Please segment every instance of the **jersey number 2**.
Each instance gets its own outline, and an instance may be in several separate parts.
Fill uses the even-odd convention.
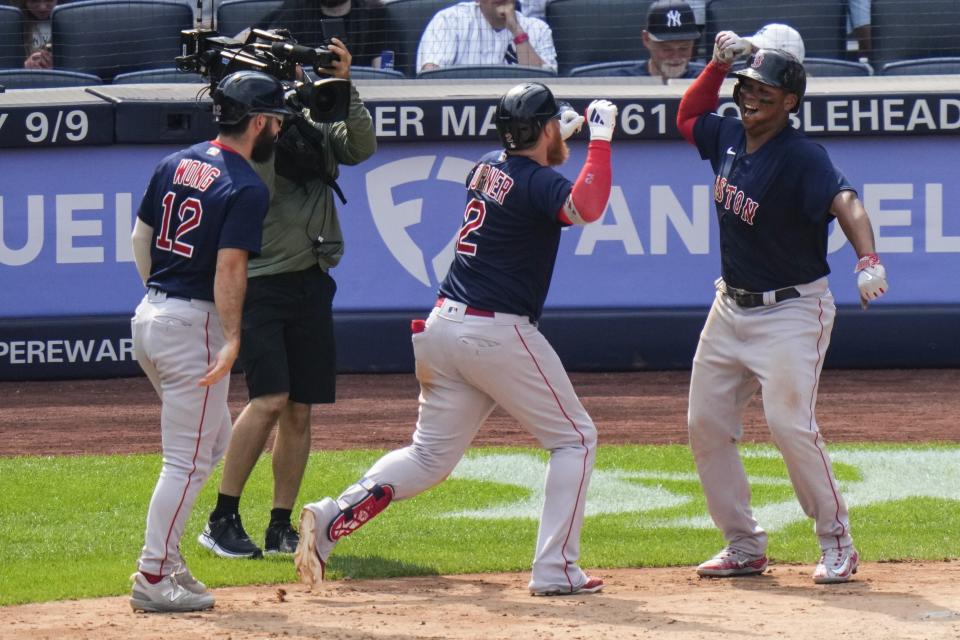
[[[157,248],[164,251],[169,251],[187,258],[191,258],[195,247],[181,239],[185,234],[199,226],[202,215],[202,203],[196,198],[186,198],[180,205],[177,212],[178,221],[175,237],[171,240],[170,235],[172,218],[176,194],[171,191],[166,194],[162,200],[163,208],[163,214],[160,231],[155,242]]]
[[[456,249],[457,253],[471,256],[475,256],[477,251],[477,245],[466,240],[467,236],[478,229],[483,225],[486,211],[485,207],[485,203],[481,200],[474,198],[468,203],[464,213],[464,223],[459,231]]]

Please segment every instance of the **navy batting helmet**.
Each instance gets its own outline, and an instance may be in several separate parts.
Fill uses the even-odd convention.
[[[495,115],[496,126],[499,137],[504,148],[511,151],[527,149],[535,145],[543,127],[550,119],[558,115],[560,108],[549,88],[538,82],[529,82],[515,86],[502,96],[498,104]]]
[[[236,124],[248,115],[262,113],[283,116],[293,115],[294,111],[285,105],[284,88],[278,79],[264,73],[250,70],[244,70],[229,74],[221,80],[212,95],[215,121],[220,124]]]
[[[748,78],[769,86],[780,88],[797,96],[797,105],[792,109],[794,113],[798,112],[805,92],[806,84],[806,74],[802,63],[790,53],[777,49],[760,49],[749,59],[748,64],[744,69],[734,72],[739,79]],[[734,100],[739,106],[740,81],[734,88]]]

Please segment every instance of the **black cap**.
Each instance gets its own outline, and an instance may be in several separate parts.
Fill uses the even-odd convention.
[[[700,27],[696,24],[693,10],[687,3],[681,0],[658,0],[649,7],[647,19],[647,31],[653,41],[697,40],[701,35]]]

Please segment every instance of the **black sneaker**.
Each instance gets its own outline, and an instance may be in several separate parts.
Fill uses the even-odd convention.
[[[281,524],[272,524],[266,529],[265,536],[265,543],[264,552],[269,555],[276,554],[294,554],[299,543],[299,536],[296,530],[288,522]]]
[[[239,514],[231,514],[213,521],[209,521],[204,530],[198,537],[199,544],[222,558],[258,558],[262,557],[261,549],[254,544],[243,528]]]

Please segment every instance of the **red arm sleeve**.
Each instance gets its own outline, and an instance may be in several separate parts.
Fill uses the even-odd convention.
[[[715,110],[719,102],[719,90],[730,68],[728,65],[722,65],[712,60],[704,70],[686,90],[680,102],[677,118],[677,127],[682,137],[690,143],[694,145],[693,128],[698,117]]]
[[[587,224],[600,218],[606,208],[609,199],[612,181],[611,156],[611,142],[603,140],[590,140],[588,147],[587,158],[569,196],[558,214],[558,219],[565,224]]]

